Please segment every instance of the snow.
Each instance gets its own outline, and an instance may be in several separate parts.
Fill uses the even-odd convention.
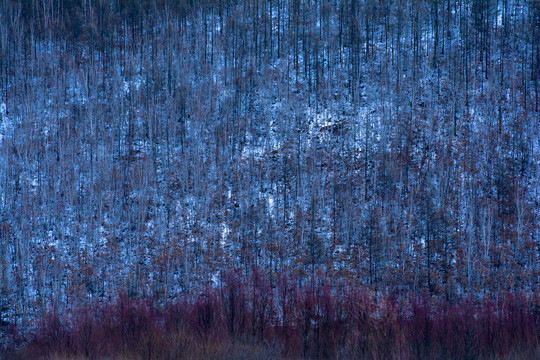
[[[218,286],[219,284],[219,275],[220,275],[219,271],[212,274],[212,275],[211,279],[212,283],[214,286]]]
[[[0,106],[0,143],[2,142],[5,136],[10,136],[13,129],[13,127],[10,120],[7,115],[7,107],[5,103],[1,101]]]
[[[225,223],[223,221],[222,226],[221,233],[221,237],[220,242],[221,246],[225,246],[226,244],[227,238],[231,231],[230,227]]]

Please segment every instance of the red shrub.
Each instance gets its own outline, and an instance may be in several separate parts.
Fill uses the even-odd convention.
[[[237,272],[229,272],[224,276],[222,288],[207,287],[193,299],[183,298],[174,303],[159,308],[154,301],[131,298],[122,290],[114,303],[89,303],[69,311],[52,308],[45,313],[41,322],[32,334],[14,333],[10,335],[13,340],[28,336],[32,339],[18,355],[28,359],[47,357],[53,355],[88,358],[127,357],[155,358],[210,357],[218,358],[232,349],[241,354],[248,349],[265,355],[267,349],[281,358],[311,358],[330,359],[353,358],[388,359],[463,359],[503,357],[518,353],[538,353],[540,346],[540,303],[537,295],[500,294],[495,302],[488,298],[476,299],[465,297],[451,303],[443,299],[437,299],[425,293],[421,295],[409,294],[408,298],[398,298],[394,295],[379,295],[376,303],[368,290],[352,285],[342,285],[337,289],[332,287],[328,279],[319,274],[306,286],[300,286],[286,273],[281,274],[273,288],[264,274],[254,267],[249,282]],[[2,354],[13,354],[14,346],[4,349]]]
[[[274,320],[275,315],[273,291],[265,274],[261,272],[258,268],[254,268],[252,273],[251,300],[252,305],[251,318],[252,335],[258,339],[261,340],[270,335],[269,330]]]
[[[190,324],[191,328],[195,330],[200,337],[207,338],[211,336],[216,336],[223,333],[223,316],[222,312],[223,306],[215,291],[208,286],[196,299],[191,308],[191,320]]]
[[[224,285],[221,290],[220,297],[222,305],[225,324],[231,338],[234,338],[248,333],[248,322],[249,314],[246,284],[241,278],[240,274],[234,271],[228,271],[224,277]]]

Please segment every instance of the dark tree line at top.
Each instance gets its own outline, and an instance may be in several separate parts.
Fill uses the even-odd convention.
[[[0,5],[0,96],[9,111],[2,119],[0,153],[0,311],[3,321],[25,326],[52,302],[69,306],[90,299],[111,299],[123,285],[134,296],[155,296],[161,303],[219,281],[221,272],[234,267],[248,275],[254,265],[266,272],[271,282],[280,271],[289,271],[302,284],[319,270],[335,281],[357,280],[374,290],[425,291],[452,301],[461,294],[492,293],[503,290],[537,291],[539,278],[539,148],[540,2],[511,0],[441,0],[379,1],[371,0],[119,1],[1,0]]]

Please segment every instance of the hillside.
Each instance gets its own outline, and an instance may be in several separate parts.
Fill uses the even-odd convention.
[[[0,312],[2,324],[30,329],[50,305],[65,310],[89,301],[111,302],[124,287],[130,297],[152,297],[161,305],[197,293],[205,286],[219,286],[226,271],[234,268],[248,278],[255,268],[262,270],[273,285],[284,271],[305,285],[319,272],[332,281],[361,284],[373,292],[426,293],[449,300],[504,291],[534,293],[539,285],[540,135],[540,2],[512,0],[439,1],[279,0],[133,1],[31,0],[19,2],[0,0],[0,99],[5,103],[0,138]]]

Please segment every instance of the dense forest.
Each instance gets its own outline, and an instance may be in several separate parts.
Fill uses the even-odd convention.
[[[280,277],[287,273],[301,289],[323,275],[335,297],[340,284],[357,284],[373,295],[422,293],[452,303],[464,298],[495,297],[503,292],[531,294],[538,300],[540,275],[540,2],[523,0],[130,0],[0,0],[0,331],[32,329],[49,309],[68,310],[90,303],[111,304],[123,288],[129,298],[153,298],[157,307],[198,296],[202,288],[219,288],[230,269],[248,282],[258,270],[267,277],[270,289],[277,289]]]

